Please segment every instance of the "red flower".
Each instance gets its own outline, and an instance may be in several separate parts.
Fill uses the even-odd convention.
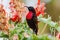
[[[60,33],[57,33],[56,37],[59,39],[60,39]]]
[[[40,0],[38,0],[38,3],[36,4],[40,5]]]
[[[44,15],[45,5],[45,3],[40,4],[40,0],[38,0],[37,7],[35,8],[36,12],[36,15],[39,16],[40,14]]]
[[[13,14],[11,19],[13,22],[18,21],[20,20],[18,19],[20,19],[18,14]]]
[[[11,0],[10,4],[9,2],[10,6],[9,8],[11,9],[12,17],[9,19],[13,21],[13,22],[18,21],[19,22],[20,21],[20,17],[19,17],[18,13],[15,8],[17,6],[15,5],[14,4],[14,0]]]

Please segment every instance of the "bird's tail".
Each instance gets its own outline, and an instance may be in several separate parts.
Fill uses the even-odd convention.
[[[38,28],[37,28],[32,31],[37,35],[38,31]]]

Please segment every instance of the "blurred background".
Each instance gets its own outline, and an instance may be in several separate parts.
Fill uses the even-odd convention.
[[[41,2],[45,2],[46,4],[46,10],[44,11],[48,14],[45,16],[50,15],[52,17],[52,21],[58,22],[60,20],[59,15],[60,17],[60,0],[41,0]],[[49,34],[50,33],[49,26],[50,25],[48,25],[44,33],[48,33]],[[43,27],[44,29],[43,24],[39,31],[42,31]],[[40,24],[41,24],[41,23],[40,22]],[[39,26],[40,26],[40,25],[39,24]],[[42,29],[41,30],[41,28],[42,28]]]
[[[59,20],[60,12],[60,0],[41,0],[41,2],[45,2],[46,4],[46,10],[47,14],[49,14],[52,18],[53,21],[58,21]]]
[[[41,3],[43,3],[43,2],[47,4],[45,5],[46,9],[45,12],[46,12],[46,17],[48,17],[48,15],[50,15],[52,19],[52,21],[58,22],[60,20],[59,17],[60,16],[60,0],[41,0]],[[39,26],[39,31],[38,34],[41,34],[41,33],[44,28],[46,26],[46,28],[45,29],[44,32],[42,34],[49,34],[50,35],[51,34],[50,27],[49,25],[46,26],[46,24],[45,23],[39,22],[38,26]],[[33,7],[36,7],[37,4],[37,0],[20,0],[22,2],[25,3],[26,6],[33,6]],[[5,4],[6,7],[8,5],[8,1],[6,1],[6,0],[3,2]],[[7,2],[5,3],[5,1]],[[5,9],[8,10],[8,9]],[[1,1],[0,2],[1,3]],[[7,5],[6,5],[7,4]],[[7,8],[7,7],[6,8]],[[10,10],[9,11],[10,11]],[[1,40],[2,40],[2,39]]]

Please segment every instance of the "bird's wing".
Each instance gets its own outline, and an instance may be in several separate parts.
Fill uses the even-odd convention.
[[[37,21],[37,16],[35,14],[35,18],[34,16],[33,20],[35,24],[36,26],[38,22]]]

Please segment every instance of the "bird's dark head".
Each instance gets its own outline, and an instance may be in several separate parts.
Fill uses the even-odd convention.
[[[30,6],[29,8],[28,6],[28,10],[34,13],[36,13],[34,8]]]

